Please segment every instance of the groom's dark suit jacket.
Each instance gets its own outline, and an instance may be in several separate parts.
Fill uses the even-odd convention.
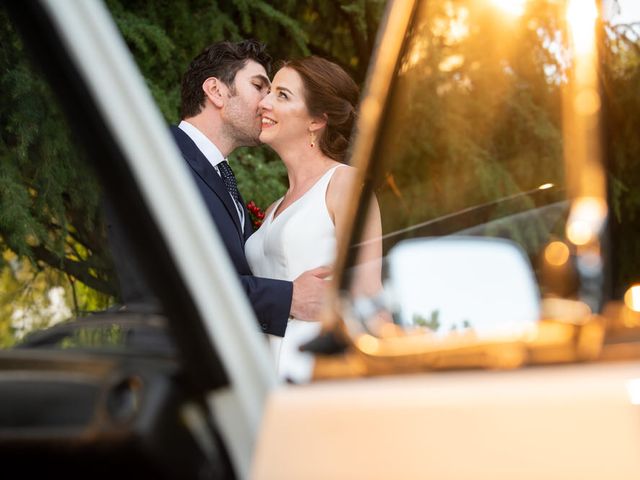
[[[244,243],[253,231],[249,214],[245,207],[245,216],[244,235],[241,228],[240,220],[232,199],[225,186],[221,177],[187,134],[177,127],[171,125],[171,131],[182,154],[189,166],[194,179],[226,247],[227,253],[230,257],[239,275],[242,284],[259,321],[262,331],[280,336],[284,336],[291,305],[293,287],[291,282],[257,277],[253,276],[244,253]]]

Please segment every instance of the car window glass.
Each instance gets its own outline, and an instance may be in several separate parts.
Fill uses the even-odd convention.
[[[33,66],[18,34],[4,10],[0,10],[0,54],[2,91],[0,130],[0,292],[0,347],[5,348],[24,345],[63,348],[125,348],[146,343],[147,347],[167,348],[168,343],[161,331],[165,325],[156,305],[146,301],[150,298],[128,243],[127,234],[121,229],[97,178],[86,162],[88,154],[79,147],[76,137],[61,110],[58,100],[37,68]],[[125,297],[138,303],[137,315],[120,311]],[[124,290],[120,281],[123,275],[127,281]]]
[[[580,302],[574,313],[600,311],[608,299],[620,299],[640,274],[640,256],[631,233],[637,218],[637,141],[638,89],[638,28],[632,25],[635,7],[626,2],[614,2],[610,7],[619,13],[617,21],[606,15],[603,35],[597,38],[603,69],[588,95],[572,97],[571,108],[603,125],[603,143],[596,142],[597,135],[577,135],[576,122],[566,119],[568,91],[577,96],[573,68],[580,60],[572,46],[571,14],[581,26],[589,22],[589,9],[572,9],[569,1],[504,2],[473,0],[419,1],[407,34],[372,155],[374,187],[382,218],[385,279],[394,276],[389,254],[409,239],[450,239],[462,237],[508,240],[525,256],[534,279],[531,292],[542,302],[532,311],[535,317],[554,316],[558,304],[546,300],[563,299]],[[420,258],[412,256],[414,274],[402,284],[402,296],[415,285],[424,284],[416,295],[430,296],[426,285],[450,282],[449,303],[473,303],[473,295],[495,281],[494,296],[477,299],[489,313],[501,302],[520,292],[499,271],[500,264],[465,263],[461,256],[451,253],[449,263],[436,268],[436,262],[417,266]],[[613,229],[605,234],[615,245],[604,261],[601,255],[610,245],[600,244],[588,253],[576,238],[575,206],[581,192],[575,180],[588,174],[586,166],[577,174],[571,160],[582,155],[599,163],[606,157],[610,159],[606,176]],[[455,323],[442,322],[442,311],[434,308],[392,320],[442,333],[443,329],[473,330],[474,319],[461,315]],[[372,312],[382,305],[391,310],[400,308],[397,290],[385,289],[372,305],[355,310]],[[355,286],[358,276],[352,275],[351,301],[361,305]],[[595,205],[601,219],[606,207]],[[595,191],[598,181],[589,183]]]
[[[640,3],[628,0],[605,1],[604,14],[606,19],[603,52],[603,71],[604,87],[608,101],[607,134],[609,138],[609,185],[611,240],[612,298],[622,299],[632,286],[640,283],[640,247],[637,241],[637,233],[640,229],[640,167],[640,144],[637,133],[640,126],[640,97],[637,87],[640,81]],[[630,324],[640,326],[640,322],[628,319]]]
[[[383,216],[385,252],[402,239],[418,236],[458,234],[462,231],[482,235],[507,236],[521,243],[533,255],[551,235],[562,236],[562,205],[547,218],[538,208],[563,200],[564,176],[562,160],[562,145],[560,84],[562,80],[562,50],[558,44],[554,50],[548,46],[557,28],[554,10],[538,11],[518,21],[496,7],[490,8],[482,2],[422,2],[417,19],[412,26],[396,79],[382,139],[375,155],[384,161],[385,174],[377,190]],[[528,217],[526,221],[497,222],[519,213]]]

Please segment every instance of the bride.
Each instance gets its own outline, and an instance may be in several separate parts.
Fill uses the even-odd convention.
[[[346,213],[343,207],[349,191],[354,185],[356,169],[343,163],[355,119],[359,91],[357,85],[341,67],[320,57],[312,56],[288,62],[274,76],[270,92],[261,102],[262,128],[260,140],[275,150],[287,168],[289,187],[285,195],[267,209],[263,224],[247,241],[245,247],[246,255],[254,275],[277,279],[292,280],[305,271],[316,267],[332,265],[335,259],[336,238],[345,226]],[[290,318],[284,337],[269,336],[280,377],[297,383],[309,381],[313,368],[313,358],[311,354],[299,352],[299,346],[314,338],[320,332],[321,324]],[[381,227],[379,210],[376,204],[367,228],[366,238],[380,238]],[[367,242],[367,251],[361,253],[361,260],[381,258],[381,241]]]

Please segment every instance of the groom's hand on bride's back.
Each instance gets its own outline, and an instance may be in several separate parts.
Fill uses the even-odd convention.
[[[328,267],[318,267],[318,268],[304,272],[293,281],[293,287],[291,311],[291,316],[299,320],[313,321],[317,320],[325,299],[328,283],[326,280],[332,273],[332,269]]]

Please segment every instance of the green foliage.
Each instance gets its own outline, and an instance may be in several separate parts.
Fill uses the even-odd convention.
[[[521,210],[535,206],[525,193],[545,183],[563,184],[560,79],[547,72],[561,70],[560,59],[550,51],[545,41],[556,34],[555,11],[547,1],[530,2],[527,15],[515,23],[505,22],[503,17],[473,1],[459,0],[454,2],[424,2],[401,62],[401,72],[397,79],[382,146],[376,154],[385,161],[385,182],[378,190],[385,232],[391,232],[477,206],[510,198],[510,209],[517,202]],[[524,231],[512,231],[509,235],[532,251],[537,251],[549,234],[548,228],[541,222],[531,222]],[[507,213],[499,204],[494,211],[495,219]],[[507,46],[503,37],[510,38]]]
[[[626,25],[615,26],[607,25],[602,48],[603,80],[608,109],[606,131],[608,137],[610,149],[609,183],[612,214],[610,222],[614,234],[612,249],[615,253],[613,260],[613,272],[614,295],[621,296],[631,283],[640,282],[640,244],[637,240],[637,235],[640,229],[640,88],[640,34],[633,34]]]
[[[318,1],[288,1],[236,0],[228,2],[182,0],[173,2],[134,2],[118,0],[109,0],[108,5],[156,101],[168,123],[176,123],[179,119],[179,87],[182,74],[190,61],[206,45],[224,39],[256,38],[266,43],[277,67],[278,60],[293,58],[312,53],[322,55],[335,61],[352,73],[357,81],[363,82],[375,35],[385,2],[381,0],[324,2]],[[267,149],[243,149],[232,154],[231,160],[237,171],[239,187],[247,202],[252,200],[263,209],[284,193],[286,186],[285,170],[275,155]],[[332,29],[325,28],[327,24],[335,25]]]
[[[47,326],[50,291],[63,292],[65,308],[76,313],[106,308],[114,302],[117,290],[114,272],[106,246],[105,231],[100,211],[101,191],[58,107],[56,99],[29,59],[4,10],[0,9],[0,112],[0,253],[0,343],[5,347],[29,329],[18,330],[15,311],[23,311],[31,329]],[[107,5],[160,110],[168,123],[178,123],[181,78],[189,63],[205,46],[223,39],[255,38],[266,43],[275,61],[314,53],[327,56],[353,72],[357,81],[363,80],[383,4],[381,0],[292,1],[238,0],[231,1],[187,0],[145,2],[140,0],[106,0]],[[245,198],[264,209],[286,190],[285,168],[273,153],[266,149],[243,149],[233,155],[231,161],[236,167],[239,186]]]
[[[466,0],[425,3],[430,19],[414,27],[422,30],[422,41],[409,42],[398,83],[396,105],[387,121],[384,146],[375,153],[385,159],[383,182],[378,191],[386,232],[482,203],[522,193],[548,181],[563,185],[560,101],[563,57],[550,46],[559,29],[554,0],[530,0],[517,29],[504,23],[501,17]],[[44,299],[40,307],[45,312],[49,289],[60,287],[70,308],[77,311],[99,309],[109,305],[117,291],[99,210],[100,187],[86,165],[46,83],[30,65],[20,41],[4,12],[0,10],[0,197],[0,309],[0,343],[16,333],[11,313],[22,304],[37,304],[36,293]],[[222,39],[256,38],[267,43],[275,61],[315,53],[341,64],[362,85],[386,0],[179,0],[173,1],[107,0],[108,6],[167,124],[179,121],[179,87],[183,71],[204,46]],[[612,143],[610,178],[617,256],[628,261],[616,267],[618,277],[630,282],[640,269],[640,244],[634,240],[640,228],[640,184],[638,120],[640,113],[640,59],[638,39],[610,26],[603,47],[603,77],[610,101],[609,134]],[[243,197],[264,209],[286,190],[285,168],[269,149],[240,149],[232,158]],[[517,235],[534,249],[550,235],[544,224],[533,224]],[[460,41],[450,36],[451,28],[463,24],[456,8],[467,5],[468,9],[466,40]],[[506,42],[496,36],[512,27]],[[532,202],[524,195],[520,200],[524,208]]]
[[[110,306],[113,300],[109,295],[94,290],[58,269],[53,268],[39,267],[24,257],[20,257],[6,250],[4,254],[5,268],[0,270],[0,348],[11,346],[19,339],[31,332],[45,328],[90,311],[102,310]]]
[[[264,210],[275,200],[285,194],[286,169],[283,163],[273,158],[274,154],[267,149],[241,148],[234,154],[233,167],[236,174],[239,190],[244,193],[244,200],[248,203],[252,201]]]
[[[285,13],[297,21],[308,39],[307,47],[309,52],[329,59],[343,66],[359,84],[363,82],[374,45],[376,32],[387,0],[339,0],[329,1],[319,0],[285,1],[281,0],[271,3],[278,6]],[[289,58],[303,52],[287,51],[278,52],[277,58]],[[268,32],[263,32],[266,36],[260,38],[269,38]],[[280,46],[272,45],[279,50]]]
[[[414,325],[419,326],[426,327],[435,332],[437,332],[441,325],[439,318],[440,310],[435,310],[430,313],[430,318],[428,319],[421,315],[416,313],[414,314],[412,319]]]
[[[553,183],[561,198],[565,186],[563,153],[562,92],[567,79],[566,68],[570,64],[566,36],[558,16],[558,3],[552,0],[530,0],[523,16],[516,19],[501,14],[484,3],[470,0],[439,1],[422,3],[402,58],[400,73],[396,79],[392,103],[385,121],[384,137],[374,153],[383,164],[377,192],[382,211],[384,232],[388,234],[489,204],[497,204],[490,217],[477,222],[490,222],[514,211],[533,211],[536,205],[529,193],[544,183]],[[612,211],[613,282],[618,297],[630,283],[640,281],[640,244],[635,240],[640,229],[640,130],[640,38],[637,27],[606,25],[601,45],[602,75],[606,97],[605,124],[609,149],[609,187]],[[564,236],[561,214],[543,214],[529,215],[525,222],[492,222],[480,233],[492,236],[505,236],[516,241],[535,258],[547,241]],[[415,229],[385,239],[385,249],[390,248],[397,240],[421,233]]]
[[[70,336],[63,339],[60,346],[66,349],[91,348],[115,348],[124,346],[127,332],[120,325],[96,326],[87,325],[86,328],[76,330]]]
[[[74,146],[74,139],[47,85],[28,62],[28,57],[4,13],[0,12],[0,87],[4,93],[0,100],[0,181],[0,273],[0,345],[6,347],[28,332],[62,321],[72,315],[72,305],[78,310],[92,303],[107,304],[105,297],[116,292],[111,278],[112,271],[107,259],[103,257],[104,244],[98,211],[100,189],[81,154]],[[69,280],[81,286],[78,293]]]

